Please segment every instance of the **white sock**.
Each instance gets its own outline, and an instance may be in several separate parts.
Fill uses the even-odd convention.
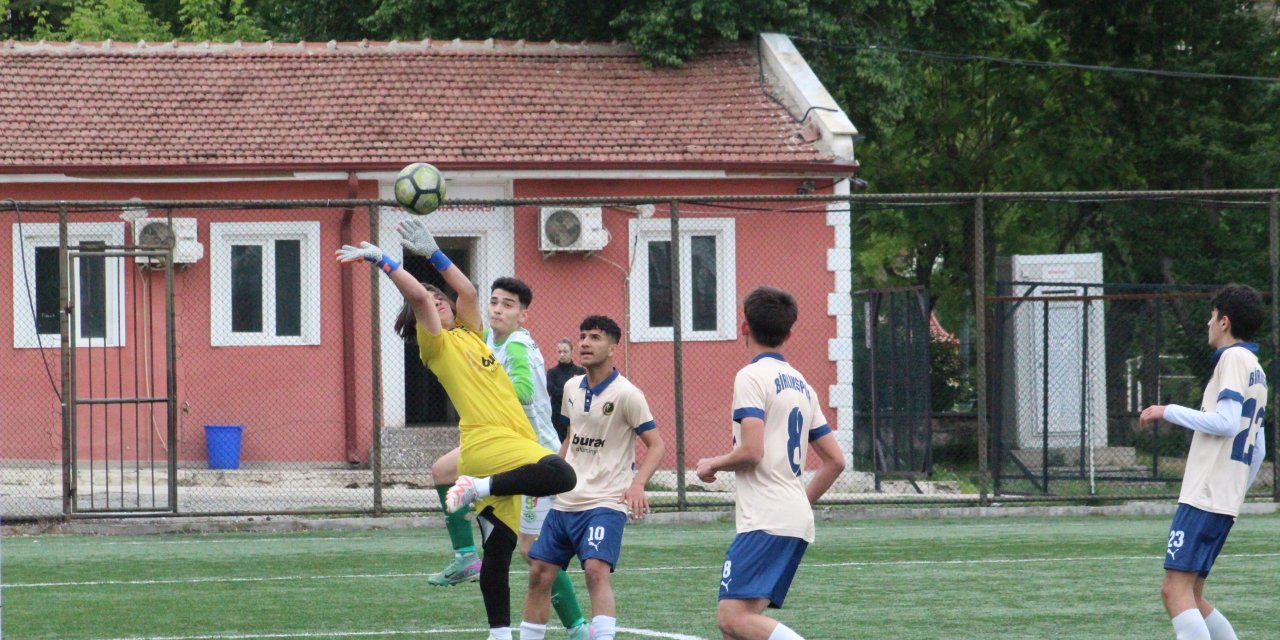
[[[802,636],[801,636],[781,622],[780,621],[770,636],[768,640],[804,640]]]
[[[616,633],[616,617],[599,615],[592,618],[590,629],[590,637],[594,640],[614,640]]]
[[[1231,624],[1220,611],[1215,608],[1209,616],[1204,619],[1209,632],[1211,640],[1238,640],[1237,636]]]
[[[491,479],[487,477],[483,478],[473,478],[473,485],[477,492],[478,499],[486,498],[491,496]]]
[[[522,621],[520,629],[520,640],[544,640],[547,628],[547,624],[538,624]]]
[[[510,627],[502,627],[500,628],[490,628],[489,640],[513,640],[512,635],[512,631]]]
[[[1174,628],[1177,640],[1212,640],[1208,627],[1198,609],[1193,608],[1185,611],[1174,617],[1171,622]]]

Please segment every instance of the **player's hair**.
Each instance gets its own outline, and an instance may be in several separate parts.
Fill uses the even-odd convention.
[[[798,310],[794,297],[786,291],[772,287],[762,286],[751,291],[743,301],[744,312],[751,336],[756,342],[767,347],[779,347],[787,339],[797,318]]]
[[[614,343],[620,342],[621,338],[621,330],[618,324],[609,317],[601,315],[592,315],[585,318],[580,324],[579,329],[581,331],[599,330],[611,338]]]
[[[530,306],[533,296],[531,288],[523,281],[514,277],[501,277],[494,280],[491,286],[491,293],[495,290],[499,289],[514,294],[520,302],[522,308],[526,309]]]
[[[1252,340],[1262,325],[1265,315],[1264,305],[1260,294],[1250,286],[1232,283],[1225,286],[1217,291],[1212,299],[1211,307],[1217,310],[1219,317],[1225,316],[1231,320],[1231,332],[1234,337],[1241,340]]]
[[[395,332],[408,344],[416,344],[416,317],[411,306],[405,301],[397,315],[394,326]],[[443,291],[434,285],[422,281],[421,285],[431,293],[445,298],[451,309],[456,314],[456,302]]]
[[[563,344],[568,346],[572,349],[573,343],[569,338],[565,337],[559,340],[556,344]]]

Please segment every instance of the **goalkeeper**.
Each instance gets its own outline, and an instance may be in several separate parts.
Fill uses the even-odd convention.
[[[421,220],[411,219],[397,226],[404,250],[425,256],[458,295],[456,305],[437,289],[424,285],[376,246],[364,241],[359,248],[346,245],[336,251],[339,262],[370,261],[386,274],[404,297],[406,308],[396,320],[396,330],[406,341],[416,341],[422,361],[437,377],[458,411],[461,453],[457,469],[462,475],[482,478],[472,490],[479,499],[476,506],[483,536],[484,559],[479,577],[492,640],[511,640],[509,567],[516,544],[522,495],[540,497],[565,493],[576,486],[575,472],[562,458],[539,445],[508,376],[482,337],[483,326],[477,291],[466,275],[441,252],[434,238]]]

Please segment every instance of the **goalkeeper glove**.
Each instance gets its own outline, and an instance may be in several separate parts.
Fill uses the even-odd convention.
[[[336,251],[338,260],[342,262],[353,262],[362,259],[377,265],[379,269],[388,274],[402,266],[398,262],[383,253],[379,247],[368,242],[361,242],[359,248],[348,245],[344,245]]]

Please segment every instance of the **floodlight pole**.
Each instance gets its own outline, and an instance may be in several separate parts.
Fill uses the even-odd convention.
[[[974,199],[973,214],[973,270],[971,287],[973,299],[974,321],[975,382],[977,426],[979,474],[979,504],[986,507],[989,503],[988,494],[989,483],[987,374],[987,356],[985,310],[985,291],[984,198],[979,196]]]

